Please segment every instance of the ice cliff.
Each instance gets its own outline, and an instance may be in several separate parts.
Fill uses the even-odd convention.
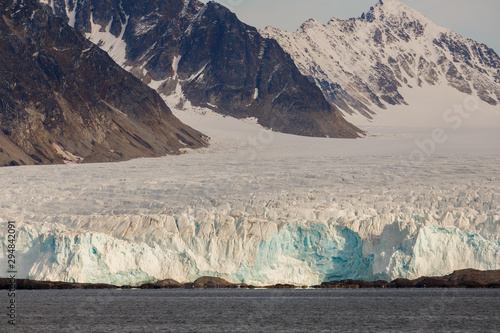
[[[27,222],[19,226],[17,258],[20,276],[40,280],[56,280],[134,285],[159,279],[172,278],[181,281],[191,281],[202,275],[220,276],[234,282],[241,282],[258,285],[289,283],[300,285],[312,285],[326,281],[351,278],[367,280],[405,278],[445,274],[460,268],[500,269],[499,216],[475,214],[473,208],[469,211],[449,211],[434,221],[432,209],[415,209],[412,205],[396,214],[381,210],[355,208],[349,212],[332,201],[327,208],[323,199],[316,202],[310,198],[287,198],[282,202],[263,200],[239,208],[237,202],[217,203],[213,206],[175,212],[171,215],[117,216],[82,215],[51,217],[39,223]],[[3,242],[1,250],[0,264],[6,268],[7,243]],[[5,240],[6,223],[0,225]]]

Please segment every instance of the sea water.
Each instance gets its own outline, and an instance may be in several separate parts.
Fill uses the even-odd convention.
[[[8,325],[6,313],[0,324],[0,332],[228,332],[500,332],[500,290],[438,289],[389,290],[385,289],[343,290],[322,290],[302,289],[298,290],[54,290],[18,291],[16,295],[16,327]]]

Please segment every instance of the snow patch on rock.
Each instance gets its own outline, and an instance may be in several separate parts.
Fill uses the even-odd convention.
[[[102,50],[106,51],[122,68],[126,61],[126,51],[127,45],[123,38],[126,29],[128,24],[129,16],[125,16],[125,22],[121,22],[121,31],[119,36],[115,36],[110,32],[112,23],[113,23],[113,17],[105,28],[94,23],[93,17],[91,13],[91,32],[86,34],[86,38],[90,40],[95,44],[99,46]]]

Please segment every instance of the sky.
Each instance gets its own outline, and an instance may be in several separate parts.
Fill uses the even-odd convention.
[[[367,12],[371,6],[376,4],[379,0],[217,0],[222,4],[230,8],[243,22],[262,29],[269,25],[290,31],[294,31],[309,18],[314,18],[323,23],[327,23],[331,18],[346,19],[353,17],[359,17],[363,12]],[[454,30],[464,36],[486,44],[500,54],[500,20],[498,16],[500,12],[500,0],[400,0],[405,4],[417,10],[439,25]]]

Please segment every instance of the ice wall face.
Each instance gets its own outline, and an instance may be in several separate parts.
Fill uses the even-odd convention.
[[[17,258],[19,277],[57,281],[62,280],[72,282],[86,281],[92,283],[98,283],[106,281],[112,284],[138,284],[144,281],[152,281],[151,277],[138,266],[141,261],[146,266],[152,266],[151,260],[155,258],[155,252],[149,247],[144,247],[132,242],[115,239],[104,234],[92,233],[65,233],[58,230],[51,230],[34,228],[30,226],[23,226],[19,232],[19,242],[17,246]]]
[[[444,274],[459,268],[498,269],[500,265],[500,242],[486,239],[482,236],[461,231],[455,227],[423,226],[411,234],[406,226],[402,231],[398,223],[388,225],[380,236],[362,240],[359,234],[344,226],[319,223],[287,223],[268,231],[264,223],[237,223],[233,225],[210,223],[194,223],[185,219],[177,219],[177,232],[162,234],[164,238],[142,243],[139,236],[136,240],[120,239],[103,233],[73,232],[51,229],[34,224],[25,225],[20,229],[18,261],[21,265],[20,277],[43,280],[57,280],[125,285],[135,285],[167,278],[189,281],[203,275],[221,276],[232,281],[258,285],[281,283],[291,283],[299,285],[313,285],[326,281],[349,279],[375,280],[379,279],[414,278],[419,276]],[[172,218],[164,216],[156,219],[143,218],[141,228],[152,221],[158,221],[160,225]],[[230,239],[225,238],[231,228],[235,238]],[[2,245],[2,253],[6,253],[6,244]],[[1,262],[6,265],[6,258],[2,255]],[[157,233],[166,232],[161,226]]]
[[[374,273],[378,273],[391,279],[398,277],[410,278],[439,275],[446,271],[452,271],[468,267],[476,267],[482,270],[498,269],[500,262],[500,241],[486,239],[480,235],[462,231],[455,227],[442,227],[433,225],[420,228],[415,234],[404,237],[396,238],[390,230],[394,230],[397,225],[389,225],[379,239],[369,246],[374,255]],[[405,235],[405,232],[399,234]]]
[[[242,278],[251,283],[262,283],[262,281],[274,281],[281,280],[301,284],[315,284],[327,281],[352,278],[365,279],[372,279],[371,258],[364,258],[362,248],[363,243],[358,234],[345,227],[317,224],[301,225],[294,222],[285,226],[270,238],[261,242],[257,251],[255,261],[250,270],[242,272]]]

